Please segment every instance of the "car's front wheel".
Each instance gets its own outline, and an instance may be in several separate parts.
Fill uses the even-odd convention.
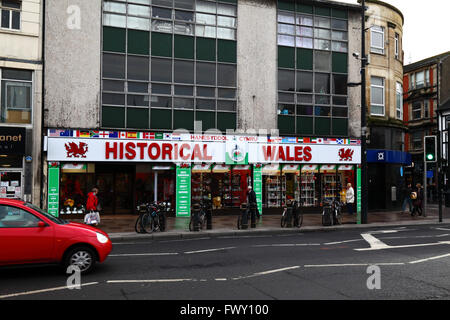
[[[96,260],[95,252],[90,248],[86,246],[82,246],[71,249],[66,256],[64,263],[64,267],[67,268],[72,265],[78,267],[83,274],[89,273],[94,268]]]

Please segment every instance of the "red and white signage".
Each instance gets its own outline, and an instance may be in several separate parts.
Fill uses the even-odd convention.
[[[190,162],[225,163],[226,141],[218,142],[155,140],[150,141],[146,140],[132,139],[125,140],[100,138],[96,139],[70,138],[56,138],[48,137],[48,161],[91,162],[178,162],[188,163]],[[359,164],[361,160],[361,147],[348,145],[288,144],[260,143],[247,141],[248,147],[248,163],[283,163],[328,164]]]

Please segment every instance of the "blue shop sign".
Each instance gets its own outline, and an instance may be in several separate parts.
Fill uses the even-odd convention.
[[[372,163],[387,163],[398,164],[411,165],[412,159],[410,153],[403,152],[399,151],[387,150],[367,150],[367,162]]]

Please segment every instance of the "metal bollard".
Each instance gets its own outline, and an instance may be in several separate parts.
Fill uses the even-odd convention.
[[[241,228],[243,229],[247,229],[248,227],[248,208],[247,204],[241,204]]]
[[[208,207],[206,210],[206,224],[207,230],[211,230],[212,228],[212,211],[211,207]]]
[[[251,228],[256,228],[256,216],[257,204],[255,203],[251,203],[250,206],[251,222]]]
[[[201,209],[199,203],[195,203],[192,208],[192,212],[193,226],[193,231],[199,231],[199,214]]]

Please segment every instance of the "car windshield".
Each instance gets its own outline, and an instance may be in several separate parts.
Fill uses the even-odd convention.
[[[24,205],[38,212],[43,215],[48,219],[55,223],[60,224],[67,224],[68,222],[62,219],[55,217],[52,215],[46,212],[40,208],[28,202]]]

